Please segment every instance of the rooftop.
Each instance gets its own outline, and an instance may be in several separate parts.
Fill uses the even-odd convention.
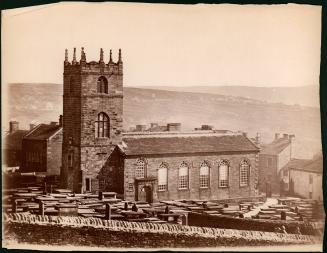
[[[191,133],[169,132],[170,133],[130,134],[124,134],[122,145],[119,146],[123,153],[127,155],[144,155],[167,154],[182,154],[205,153],[234,152],[259,152],[259,148],[246,137],[241,134],[224,134],[204,133]]]
[[[266,145],[262,145],[261,155],[262,154],[277,155],[290,145],[291,141],[288,137],[285,137],[276,139],[271,143]]]
[[[306,171],[311,172],[322,173],[323,171],[323,158],[321,154],[313,159],[292,159],[285,165],[283,169],[292,169]]]
[[[26,135],[24,139],[41,140],[45,140],[49,138],[62,128],[62,126],[55,124],[40,124],[31,131],[30,132],[30,133]]]
[[[25,135],[30,131],[28,130],[17,130],[4,136],[4,148],[7,149],[21,150],[22,146],[22,140]]]

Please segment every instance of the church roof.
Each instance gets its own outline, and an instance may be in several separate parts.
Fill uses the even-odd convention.
[[[271,143],[266,145],[262,145],[262,149],[260,153],[262,154],[275,155],[279,154],[281,152],[290,145],[291,142],[289,138],[280,138],[275,140]]]
[[[52,136],[61,129],[63,127],[55,124],[40,124],[35,128],[28,134],[24,137],[24,139],[41,140],[45,140],[51,137]]]
[[[193,135],[183,136],[173,135],[171,136],[168,135],[164,136],[129,136],[123,138],[123,144],[118,146],[125,155],[145,155],[168,154],[182,154],[205,153],[235,152],[259,152],[259,148],[246,137],[242,135],[209,135],[205,136],[201,135]]]

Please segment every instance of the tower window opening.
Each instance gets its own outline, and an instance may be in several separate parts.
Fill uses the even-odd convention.
[[[95,124],[95,134],[96,138],[109,138],[109,134],[110,122],[109,117],[104,113],[102,112],[98,114]]]
[[[97,84],[97,92],[99,93],[103,93],[108,94],[108,82],[106,78],[102,76],[98,79]]]

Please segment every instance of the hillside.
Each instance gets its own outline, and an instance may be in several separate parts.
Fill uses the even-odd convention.
[[[238,86],[193,86],[181,87],[159,86],[139,86],[145,88],[153,88],[163,90],[174,91],[191,92],[204,93],[217,94],[231,96],[239,96],[263,101],[271,103],[281,103],[291,105],[297,105],[319,107],[319,89],[319,85],[307,85],[309,86],[293,87],[260,87]]]
[[[148,124],[153,121],[164,124],[170,122],[181,122],[183,130],[190,130],[203,124],[212,124],[217,129],[242,130],[249,133],[249,136],[253,136],[259,131],[264,142],[270,142],[273,138],[275,132],[286,133],[294,133],[296,137],[296,143],[294,150],[298,157],[309,157],[321,148],[320,135],[320,113],[318,108],[301,106],[293,106],[281,104],[275,104],[247,98],[222,95],[190,92],[181,92],[124,87],[124,128],[126,129],[136,124]],[[8,116],[4,123],[14,119],[20,122],[20,128],[27,128],[30,122],[41,122],[58,121],[58,117],[62,112],[62,85],[58,84],[9,84],[9,95],[4,98],[4,108],[8,108]],[[7,130],[8,123],[2,124]]]

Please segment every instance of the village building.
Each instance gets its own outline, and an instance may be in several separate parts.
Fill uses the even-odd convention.
[[[271,196],[271,194],[281,194],[281,188],[283,177],[281,173],[281,169],[291,160],[292,156],[292,142],[294,135],[283,134],[280,138],[280,133],[276,133],[274,141],[269,144],[265,145],[261,145],[261,150],[259,156],[259,191],[267,193],[267,196]]]
[[[258,196],[258,157],[259,149],[245,134],[228,132],[218,133],[212,130],[194,131],[190,133],[184,133],[180,131],[180,124],[167,125],[166,131],[160,132],[153,131],[144,132],[146,126],[141,125],[136,127],[140,132],[123,133],[123,63],[120,49],[118,56],[118,61],[114,62],[110,50],[109,63],[104,62],[103,49],[100,50],[100,61],[87,62],[85,53],[82,47],[80,62],[76,60],[76,50],[74,49],[72,62],[68,61],[68,53],[66,49],[64,67],[63,134],[61,182],[63,187],[79,192],[115,191],[127,200],[142,200],[150,202],[165,199],[176,199],[187,198],[208,199],[253,198]]]
[[[21,157],[22,161],[20,171],[22,173],[29,173],[33,172],[39,175],[48,176],[59,176],[60,174],[61,161],[62,149],[62,132],[61,117],[59,124],[56,122],[52,122],[49,124],[40,124],[35,127],[24,136],[22,140],[22,155]]]
[[[306,198],[313,199],[321,201],[323,198],[323,188],[322,184],[323,168],[323,158],[321,154],[317,154],[313,159],[292,159],[281,169],[281,174],[285,183],[284,187],[284,192],[286,192],[291,196],[297,196],[302,198]]]
[[[123,135],[123,143],[116,147],[99,173],[100,188],[106,191],[115,191],[123,194],[125,200],[151,201],[178,199],[229,199],[242,198],[246,199],[257,196],[257,181],[258,175],[257,166],[259,149],[248,138],[241,134],[218,134],[207,131],[201,133],[170,133],[138,134],[132,133]]]
[[[3,145],[2,154],[2,164],[7,168],[16,168],[17,171],[21,165],[22,147],[22,140],[25,135],[30,131],[28,130],[20,130],[19,127],[19,122],[15,121],[10,121],[9,124],[9,131],[3,135],[2,141]]]

